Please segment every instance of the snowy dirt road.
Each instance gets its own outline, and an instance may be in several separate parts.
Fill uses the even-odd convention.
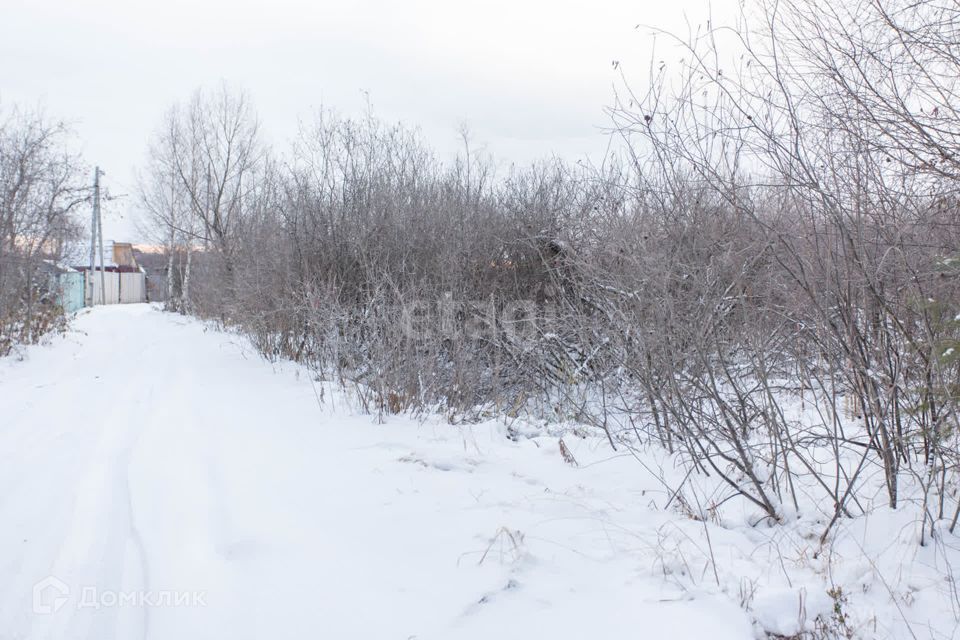
[[[568,441],[581,467],[564,464],[554,436],[507,440],[502,423],[464,427],[392,417],[385,425],[357,412],[340,392],[312,380],[304,368],[265,363],[238,337],[206,328],[201,323],[140,304],[83,311],[68,334],[0,364],[0,638],[119,639],[308,638],[752,638],[750,618],[730,597],[678,587],[661,561],[672,535],[694,537],[698,523],[680,523],[645,506],[660,487],[631,460],[617,457],[597,438]]]

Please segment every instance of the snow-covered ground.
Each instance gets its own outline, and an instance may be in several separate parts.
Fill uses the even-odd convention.
[[[951,637],[956,628],[956,592],[947,567],[957,554],[941,544],[919,549],[900,513],[878,513],[875,528],[857,520],[841,528],[845,556],[815,555],[817,527],[724,527],[663,509],[668,491],[649,467],[666,463],[655,451],[640,457],[612,451],[603,439],[569,432],[562,437],[580,466],[565,463],[556,435],[514,423],[523,437],[510,439],[502,422],[465,427],[392,416],[384,425],[356,411],[349,397],[295,365],[265,364],[242,339],[142,304],[84,310],[68,334],[0,362],[0,638],[372,638],[613,638],[736,639],[795,633],[836,621],[837,606],[862,637]],[[840,584],[848,604],[826,594]],[[663,476],[682,477],[682,470],[666,467]]]

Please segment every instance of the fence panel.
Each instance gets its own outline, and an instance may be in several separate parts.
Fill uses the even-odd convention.
[[[135,272],[137,273],[119,273],[119,303],[137,303],[145,301],[145,277],[143,273]]]
[[[120,274],[112,272],[103,272],[101,280],[101,273],[99,270],[91,273],[88,270],[87,275],[92,281],[93,304],[117,304],[120,300]],[[106,289],[106,295],[104,295],[102,288],[102,282]]]

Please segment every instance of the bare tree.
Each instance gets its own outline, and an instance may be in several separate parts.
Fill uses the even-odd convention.
[[[258,140],[258,123],[248,96],[223,85],[213,92],[198,90],[186,105],[177,105],[168,112],[151,145],[150,156],[141,188],[141,201],[169,253],[170,287],[174,286],[174,272],[179,286],[179,295],[170,296],[184,309],[192,304],[190,286],[196,249],[203,248],[206,259],[205,268],[217,270],[221,289],[231,290],[233,279],[233,243],[244,207],[256,189],[257,173],[264,165],[264,151]],[[173,269],[176,261],[183,261],[178,269]]]
[[[78,227],[72,216],[73,211],[90,197],[88,188],[80,184],[80,162],[76,155],[68,151],[67,138],[70,132],[64,124],[50,121],[38,112],[13,107],[0,114],[0,242],[0,355],[17,342],[33,342],[49,325],[50,311],[56,308],[49,280],[43,274],[43,260],[56,260],[61,256],[65,243],[77,235]],[[38,307],[45,302],[47,314]]]

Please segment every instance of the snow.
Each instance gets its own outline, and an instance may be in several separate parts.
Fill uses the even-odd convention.
[[[959,557],[945,544],[919,549],[909,513],[884,511],[842,524],[835,554],[816,555],[818,523],[800,518],[790,526],[752,527],[722,515],[705,521],[676,506],[663,510],[670,496],[661,478],[678,481],[686,472],[660,451],[613,452],[602,436],[568,428],[563,439],[580,466],[564,463],[555,429],[522,422],[458,426],[391,415],[384,424],[358,412],[350,396],[295,364],[266,364],[241,337],[147,305],[116,305],[81,311],[69,333],[0,363],[0,638],[392,638],[441,639],[633,637],[724,640],[796,634],[829,620],[837,603],[827,590],[841,584],[850,622],[863,637],[908,637],[912,627],[929,637],[951,637],[955,625],[946,568]]]
[[[599,474],[578,472],[562,463],[555,442],[512,442],[491,426],[470,429],[398,419],[378,426],[326,386],[322,407],[307,373],[292,365],[276,371],[233,337],[143,305],[115,306],[82,312],[72,334],[49,347],[30,350],[26,362],[5,361],[0,369],[0,415],[9,416],[0,433],[0,629],[16,638],[279,638],[327,635],[340,638],[395,638],[582,637],[594,630],[660,630],[685,637],[750,638],[749,618],[732,603],[717,597],[680,594],[639,564],[618,561],[623,552],[641,541],[612,517],[643,489],[634,485],[612,505],[596,499],[590,488]],[[122,594],[201,593],[198,606],[79,606]],[[32,587],[49,575],[69,585],[69,601],[54,614],[33,614]],[[98,596],[84,604],[84,589]]]

